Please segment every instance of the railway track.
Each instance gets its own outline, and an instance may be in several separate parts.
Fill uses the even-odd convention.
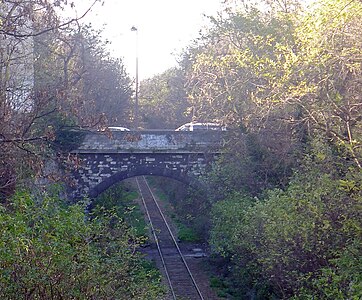
[[[189,299],[193,300],[204,299],[198,286],[177,243],[176,239],[172,232],[170,227],[155,198],[153,193],[143,175],[142,177],[136,178],[137,184],[140,194],[156,245],[159,253],[163,268],[163,272],[167,280],[169,287],[171,299]]]

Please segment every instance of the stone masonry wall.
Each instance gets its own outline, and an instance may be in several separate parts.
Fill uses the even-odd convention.
[[[209,150],[213,150],[219,146],[222,140],[222,131],[202,131],[196,132],[174,131],[145,131],[129,132],[125,132],[113,132],[109,135],[97,132],[89,133],[85,136],[84,140],[78,149],[73,152],[78,153],[100,152],[117,153],[155,153],[153,152],[161,153],[194,152],[192,153],[206,152]]]
[[[87,195],[94,197],[114,184],[124,179],[131,177],[145,175],[153,175],[170,177],[183,182],[188,183],[192,178],[196,178],[206,172],[207,167],[214,157],[214,155],[197,154],[193,153],[185,154],[129,154],[125,153],[113,154],[95,154],[91,153],[81,155],[82,162],[82,166],[74,172],[74,178],[77,188],[76,193],[79,195]]]
[[[95,197],[112,185],[124,179],[135,176],[148,175],[166,176],[186,183],[195,179],[207,171],[208,167],[218,153],[222,139],[221,132],[214,132],[210,131],[198,132],[155,131],[139,132],[113,132],[111,136],[96,132],[87,134],[79,147],[71,152],[80,158],[81,166],[73,172],[74,185],[75,189],[71,192],[73,199],[85,196]]]

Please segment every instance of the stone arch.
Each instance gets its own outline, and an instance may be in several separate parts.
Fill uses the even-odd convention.
[[[150,175],[166,177],[174,179],[183,183],[188,184],[195,183],[195,181],[186,174],[182,174],[180,171],[168,169],[161,167],[154,166],[150,167],[144,166],[135,166],[130,170],[117,172],[117,173],[105,179],[94,187],[89,190],[88,194],[90,198],[95,198],[101,193],[109,188],[113,185],[125,179],[140,176]]]
[[[69,198],[75,201],[85,196],[94,197],[115,183],[127,178],[142,175],[156,175],[168,177],[193,185],[200,182],[199,178],[208,171],[210,165],[220,153],[219,149],[224,141],[224,135],[228,132],[211,130],[194,131],[190,132],[169,130],[146,130],[148,131],[120,132],[112,132],[112,138],[100,132],[88,132],[82,136],[79,147],[71,151],[72,155],[76,156],[77,163],[71,175],[71,183],[68,188],[69,192]]]
[[[207,171],[208,166],[209,166],[216,154],[196,153],[120,153],[85,153],[77,154],[81,162],[80,167],[76,169],[72,172],[74,190],[70,186],[69,197],[75,201],[86,196],[93,198],[117,182],[132,177],[144,175],[157,175],[172,178],[185,183],[198,186],[198,178]]]

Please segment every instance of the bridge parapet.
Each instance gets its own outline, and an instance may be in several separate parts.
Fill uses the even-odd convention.
[[[122,132],[112,132],[111,136],[98,132],[86,134],[82,143],[73,153],[160,153],[190,153],[217,152],[222,143],[224,131],[196,131],[192,132],[180,131],[124,131]]]

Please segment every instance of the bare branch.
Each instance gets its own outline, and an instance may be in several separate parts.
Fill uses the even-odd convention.
[[[85,17],[99,0],[94,0],[90,7],[79,17],[70,19],[70,20],[61,24],[47,28],[38,32],[22,34],[18,33],[11,32],[0,28],[0,33],[2,33],[5,35],[14,37],[19,38],[36,37],[56,29],[61,29],[68,26],[73,23],[75,23],[79,21]]]

